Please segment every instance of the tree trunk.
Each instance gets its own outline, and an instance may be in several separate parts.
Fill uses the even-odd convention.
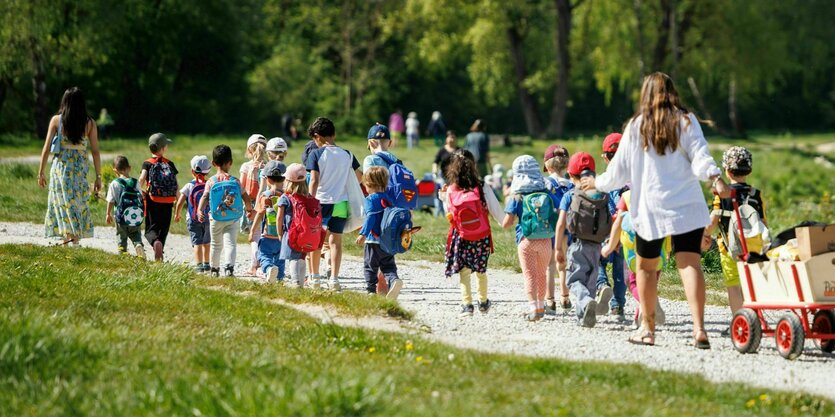
[[[660,0],[661,12],[661,16],[662,18],[657,29],[658,37],[655,46],[653,55],[652,68],[653,71],[663,71],[668,54],[669,41],[670,31],[669,33],[671,14],[671,0]]]
[[[688,77],[688,83],[691,90],[697,102],[699,109],[706,119],[707,124],[715,129],[723,136],[727,136],[727,131],[722,128],[715,122],[706,106],[702,96],[697,86],[695,81],[692,77]]]
[[[3,77],[0,81],[0,114],[2,114],[2,109],[4,105],[8,92],[10,81],[7,77]]]
[[[522,37],[516,27],[509,27],[507,31],[517,90],[525,121],[528,134],[533,137],[541,137],[542,131],[539,119],[539,109],[536,101],[524,84],[527,77],[527,72],[523,52],[522,41]]]
[[[729,95],[728,99],[729,115],[729,119],[737,136],[741,138],[747,138],[747,134],[745,131],[738,114],[736,96],[736,84],[735,77],[731,77],[729,84]]]
[[[570,42],[571,19],[572,7],[569,0],[555,0],[557,11],[557,29],[556,33],[558,78],[554,96],[554,101],[550,116],[550,122],[546,133],[559,137],[563,135],[569,92],[570,71],[571,67],[569,46]]]
[[[34,110],[35,131],[39,139],[43,138],[47,135],[49,120],[49,113],[47,103],[46,89],[47,87],[43,59],[38,49],[36,40],[33,36],[30,40],[31,56],[34,72],[32,78],[33,91],[35,103]]]
[[[646,76],[645,55],[645,42],[641,8],[642,10],[642,0],[633,0],[633,8],[637,25],[637,44],[639,59],[638,63],[640,76],[642,80]]]

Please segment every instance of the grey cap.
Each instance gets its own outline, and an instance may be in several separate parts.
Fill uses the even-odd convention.
[[[193,172],[200,174],[204,174],[208,173],[211,168],[211,165],[209,161],[207,156],[203,155],[199,155],[193,157],[190,164]]]
[[[265,177],[283,177],[286,171],[286,166],[282,162],[271,160],[265,165],[264,169],[264,173]]]
[[[162,133],[155,133],[149,137],[149,146],[152,145],[159,147],[163,147],[173,142],[167,137]]]

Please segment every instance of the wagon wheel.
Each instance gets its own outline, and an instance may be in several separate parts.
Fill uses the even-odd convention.
[[[759,348],[762,336],[762,330],[760,321],[755,311],[749,308],[744,308],[737,311],[732,321],[731,328],[731,337],[734,347],[741,353],[755,353]]]
[[[788,313],[783,315],[777,324],[775,334],[776,343],[778,352],[786,359],[793,360],[800,356],[802,353],[805,337],[804,329],[800,319],[794,313]]]
[[[835,313],[831,310],[820,310],[814,315],[812,325],[812,330],[817,333],[827,334],[831,334],[835,333]],[[835,348],[835,339],[826,340],[816,339],[813,341],[817,347],[826,353],[832,353]]]

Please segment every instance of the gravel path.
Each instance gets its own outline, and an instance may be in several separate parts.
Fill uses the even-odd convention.
[[[489,293],[493,306],[488,315],[477,314],[470,318],[459,318],[459,295],[457,281],[444,279],[442,264],[422,261],[414,262],[400,262],[400,273],[405,283],[400,299],[401,304],[416,313],[415,320],[430,327],[433,331],[426,337],[456,346],[484,351],[561,358],[573,360],[602,361],[626,364],[638,363],[656,369],[700,374],[709,380],[719,382],[731,381],[776,389],[810,392],[835,399],[835,357],[822,353],[808,340],[803,355],[796,361],[787,361],[778,355],[773,338],[764,339],[759,354],[741,355],[735,351],[729,339],[718,335],[730,318],[726,307],[707,306],[706,323],[713,347],[709,352],[693,349],[688,306],[685,302],[661,300],[667,316],[667,324],[658,329],[655,347],[640,347],[627,344],[626,339],[633,331],[630,325],[617,324],[610,316],[603,317],[593,329],[579,328],[571,312],[550,316],[537,323],[526,323],[521,316],[526,306],[523,281],[520,274],[503,271],[491,271]],[[23,223],[0,223],[0,243],[25,243],[48,244],[43,237],[43,226]],[[348,290],[363,291],[361,259],[347,256],[343,263],[343,286]],[[187,237],[172,234],[169,239],[166,257],[172,262],[190,262],[191,250]],[[82,246],[115,251],[115,228],[96,227],[97,238],[82,241]],[[249,246],[238,244],[238,271],[243,271],[249,259]],[[628,298],[627,317],[634,311],[635,302]]]

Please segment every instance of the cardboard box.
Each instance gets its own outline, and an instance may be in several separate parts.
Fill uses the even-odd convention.
[[[831,224],[826,226],[819,226],[801,227],[795,229],[798,243],[799,256],[801,261],[807,260],[818,254],[831,252],[835,252],[835,224]]]
[[[835,305],[835,252],[818,255],[809,260],[796,262],[784,261],[773,261],[754,264],[746,264],[738,261],[738,268],[740,275],[745,302],[752,302],[752,297],[747,282],[746,266],[750,274],[757,302],[764,303],[799,303],[801,293],[805,303],[822,303]],[[798,278],[796,283],[792,267],[796,269]]]

